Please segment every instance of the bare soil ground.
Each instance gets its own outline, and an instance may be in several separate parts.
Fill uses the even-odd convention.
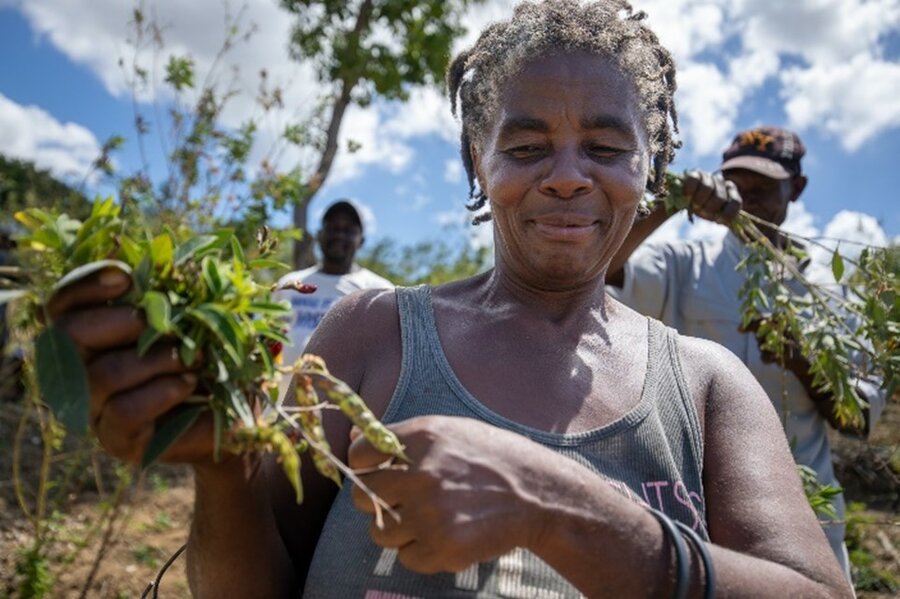
[[[45,567],[50,577],[46,597],[114,599],[139,596],[166,560],[185,542],[192,509],[192,479],[185,468],[157,466],[127,486],[120,502],[115,503],[116,465],[94,449],[78,462],[70,453],[58,466],[76,463],[65,492],[55,503],[58,514],[48,521],[54,541],[43,549],[47,556]],[[854,506],[850,512],[848,542],[857,564],[853,570],[859,597],[866,599],[897,597],[900,589],[900,404],[891,404],[873,438],[867,443],[835,436],[835,461],[849,501]],[[12,447],[22,407],[4,402],[0,407],[0,597],[23,597],[20,586],[24,576],[17,568],[34,539],[33,528],[18,505],[12,481]],[[21,477],[26,487],[33,490],[40,463],[41,445],[35,430],[25,432]],[[164,598],[189,597],[182,555],[167,572],[158,595]],[[60,468],[54,468],[55,477],[59,478]],[[119,467],[118,474],[128,474]]]

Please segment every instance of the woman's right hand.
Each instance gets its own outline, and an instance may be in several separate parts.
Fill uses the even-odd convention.
[[[155,423],[158,418],[190,397],[197,385],[197,376],[181,362],[174,344],[157,343],[143,356],[138,355],[136,342],[147,325],[140,309],[129,305],[118,305],[111,303],[131,287],[131,279],[127,274],[115,268],[107,268],[58,290],[48,303],[48,313],[54,324],[69,335],[76,344],[87,367],[90,396],[90,424],[104,448],[112,455],[130,462],[139,463],[147,444],[153,435]],[[212,455],[212,419],[207,412],[162,456],[165,461],[188,462],[209,461]]]

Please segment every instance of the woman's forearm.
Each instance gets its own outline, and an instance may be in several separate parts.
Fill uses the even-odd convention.
[[[617,493],[603,479],[588,480],[574,469],[568,473],[560,473],[568,480],[565,491],[561,485],[548,500],[543,515],[531,516],[539,522],[540,533],[528,548],[555,569],[588,597],[664,597],[674,595],[676,574],[675,556],[671,543],[658,520],[644,508]],[[816,580],[796,567],[707,543],[715,569],[718,597],[849,597],[849,587],[837,588]],[[700,596],[704,582],[703,570],[696,549],[685,539],[689,562],[689,596]]]
[[[195,505],[187,552],[187,574],[192,593],[194,597],[282,597],[296,592],[297,583],[290,558],[278,533],[272,512],[267,475],[258,459],[231,458],[227,463],[195,467]]]

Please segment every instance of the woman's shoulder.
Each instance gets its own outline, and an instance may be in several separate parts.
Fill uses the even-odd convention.
[[[717,412],[739,413],[748,410],[771,410],[772,406],[763,390],[754,376],[740,359],[729,350],[716,342],[696,337],[678,335],[678,345],[679,362],[696,403],[702,420],[709,420],[704,416]]]
[[[327,363],[331,372],[356,389],[366,373],[382,366],[385,360],[395,360],[399,363],[401,349],[399,319],[395,289],[370,289],[355,292],[342,298],[331,307],[317,327],[306,348],[307,352],[321,356]]]
[[[365,289],[354,292],[339,299],[330,309],[319,325],[317,333],[321,330],[323,334],[336,334],[343,336],[352,332],[353,338],[360,339],[372,336],[381,336],[388,330],[392,329],[399,320],[397,306],[396,289]]]

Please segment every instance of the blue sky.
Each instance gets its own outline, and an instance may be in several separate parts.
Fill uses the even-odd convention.
[[[801,234],[851,236],[877,243],[900,236],[900,193],[897,182],[900,126],[900,0],[647,0],[634,3],[649,12],[652,24],[678,60],[683,149],[674,167],[715,169],[720,151],[737,129],[764,123],[784,124],[797,129],[809,149],[804,165],[811,183],[787,224]],[[0,0],[0,53],[6,57],[0,70],[0,152],[34,161],[62,176],[79,180],[104,140],[115,133],[133,139],[131,99],[116,61],[131,55],[125,37],[131,4],[118,0]],[[446,234],[466,235],[464,207],[467,191],[456,147],[457,130],[445,101],[433,90],[416,91],[409,105],[381,104],[349,112],[341,136],[363,143],[360,153],[338,157],[333,176],[310,208],[314,217],[335,197],[350,197],[369,209],[369,240],[389,236],[405,244]],[[308,69],[289,61],[284,50],[289,19],[274,0],[249,0],[246,17],[260,30],[246,45],[238,47],[229,58],[241,68],[244,90],[254,91],[253,73],[265,65],[273,80],[285,85],[287,105],[297,114],[315,92]],[[194,55],[201,70],[211,62],[222,36],[222,3],[218,0],[144,2],[167,24],[167,45]],[[468,43],[485,23],[509,13],[510,0],[492,0],[472,10],[467,19],[471,32],[460,44]],[[678,220],[659,235],[696,237],[713,234],[711,226],[689,226]],[[134,143],[125,146],[118,159],[126,169],[138,163]],[[226,124],[237,124],[248,107],[246,98],[225,115]],[[161,169],[160,153],[149,143],[154,168]],[[443,227],[455,222],[452,234]]]

